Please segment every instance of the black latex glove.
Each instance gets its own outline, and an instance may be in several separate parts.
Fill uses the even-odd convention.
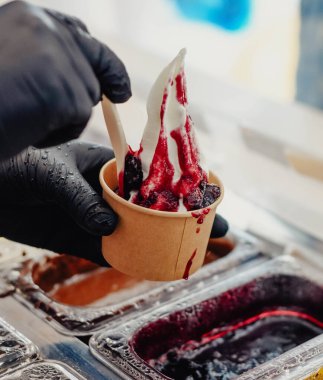
[[[75,18],[19,1],[15,1],[0,7],[0,159],[11,157],[30,145],[39,146],[52,146],[78,137],[86,125],[91,113],[92,106],[97,104],[103,92],[113,103],[124,102],[131,96],[130,81],[123,63],[119,59],[108,47],[91,37],[83,23]]]
[[[216,215],[212,228],[211,233],[211,238],[219,238],[225,236],[229,228],[229,226],[227,222],[221,215],[217,214]]]
[[[0,235],[19,242],[51,250],[60,253],[66,253],[85,258],[102,265],[107,265],[101,254],[101,236],[111,234],[117,225],[117,217],[101,197],[102,190],[99,183],[99,171],[104,164],[114,156],[112,150],[104,147],[75,141],[46,149],[28,148],[16,156],[4,161],[0,161]]]
[[[113,153],[110,149],[91,144],[75,141],[48,149],[29,148],[16,156],[0,163],[0,235],[19,242],[51,250],[60,253],[65,253],[88,259],[101,265],[107,265],[101,254],[101,236],[109,234],[114,230],[117,222],[117,217],[100,196],[102,192],[98,179],[100,170],[104,163],[113,158]],[[212,230],[211,237],[221,237],[227,232],[228,226],[223,218],[217,215]]]

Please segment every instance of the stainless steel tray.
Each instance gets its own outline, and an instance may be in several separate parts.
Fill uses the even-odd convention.
[[[210,301],[213,308],[219,307],[224,299],[233,294],[248,306],[253,298],[244,291],[252,284],[254,302],[260,302],[261,297],[269,297],[270,291],[275,284],[279,283],[278,294],[289,294],[295,304],[305,297],[307,299],[311,298],[312,305],[316,302],[315,295],[311,295],[312,288],[306,284],[315,284],[319,289],[323,288],[323,278],[321,270],[317,270],[314,263],[309,263],[308,256],[305,261],[299,256],[295,258],[290,255],[286,255],[248,268],[241,268],[240,273],[236,273],[234,277],[228,277],[226,273],[219,275],[216,283],[208,283],[203,291],[188,295],[180,300],[164,305],[145,314],[140,319],[134,318],[117,326],[112,330],[106,330],[93,336],[90,341],[90,349],[94,356],[124,379],[163,379],[168,378],[156,370],[143,359],[142,348],[138,349],[138,337],[143,336],[147,341],[147,347],[151,350],[150,342],[161,346],[168,326],[177,340],[185,333],[185,329],[191,328],[188,322],[192,315],[196,315]],[[323,334],[306,342],[280,356],[237,377],[242,380],[260,379],[297,378],[310,373],[323,361]],[[165,326],[160,343],[158,339],[158,326]],[[290,278],[296,278],[294,282],[286,281]],[[323,308],[323,301],[317,307]],[[179,320],[182,324],[175,328]],[[216,310],[211,308],[210,313]],[[263,283],[267,285],[262,288]]]
[[[126,299],[110,301],[109,296],[99,306],[79,307],[66,305],[54,300],[34,283],[32,276],[33,265],[42,258],[30,260],[27,266],[22,271],[20,267],[11,269],[6,273],[10,283],[16,287],[15,298],[22,303],[63,334],[78,336],[91,334],[104,328],[111,328],[122,321],[142,315],[145,311],[176,299],[180,299],[194,290],[194,292],[200,291],[210,283],[216,283],[219,275],[225,271],[228,277],[235,272],[237,266],[241,267],[255,264],[255,262],[265,260],[269,257],[263,254],[264,248],[261,241],[248,234],[236,231],[232,235],[235,242],[235,247],[229,255],[205,266],[187,281],[183,280],[170,283],[159,283],[146,281],[128,292]]]
[[[2,380],[45,380],[85,380],[85,378],[81,376],[77,373],[71,368],[62,363],[55,361],[38,361],[16,371],[10,373],[0,378]]]
[[[27,364],[37,359],[39,355],[37,347],[28,339],[16,330],[6,322],[2,319],[0,319],[0,375],[2,375],[12,368],[17,368]]]

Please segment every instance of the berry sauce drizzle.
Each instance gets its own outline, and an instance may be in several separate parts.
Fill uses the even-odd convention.
[[[191,214],[192,216],[197,219],[197,223],[199,224],[203,224],[205,217],[209,214],[210,210],[211,209],[207,208],[199,211],[193,212],[191,212]]]
[[[124,188],[125,176],[124,171],[120,171],[118,177],[118,194],[119,196],[124,198],[125,196]]]
[[[181,71],[181,73],[177,75],[175,79],[176,85],[176,96],[179,103],[185,106],[188,102],[187,103],[186,88],[186,79],[183,71]]]
[[[148,176],[142,183],[139,194],[140,198],[145,202],[153,195],[153,202],[149,203],[150,208],[163,209],[164,202],[166,207],[165,212],[170,206],[165,202],[170,195],[168,192],[172,192],[172,181],[174,174],[174,168],[169,159],[167,137],[165,132],[164,119],[166,104],[168,96],[167,89],[165,89],[160,110],[160,115],[161,125],[159,137],[153,158],[149,170]],[[170,202],[171,207],[176,208],[176,210],[167,210],[170,211],[176,211],[178,207],[178,202]]]
[[[187,211],[200,209],[211,205],[220,195],[220,189],[217,185],[207,183],[207,174],[199,164],[200,157],[193,129],[193,123],[187,111],[186,85],[184,71],[182,71],[175,77],[175,81],[169,81],[168,86],[165,88],[160,108],[160,130],[158,140],[147,177],[143,179],[141,160],[142,144],[139,151],[135,152],[130,149],[125,159],[125,168],[124,173],[120,173],[118,194],[126,199],[130,198],[132,192],[136,193],[131,198],[131,202],[149,208],[164,211],[177,212],[181,198]],[[169,90],[174,85],[176,89],[176,98],[180,107],[185,108],[186,112],[185,124],[171,131],[168,137],[165,125],[165,113],[168,102]],[[174,182],[175,170],[169,156],[168,139],[173,139],[177,145],[178,161],[181,172],[180,178]],[[203,223],[203,216],[197,222]]]
[[[191,340],[184,344],[179,350],[188,351],[200,347],[221,338],[230,333],[264,319],[276,316],[292,317],[309,322],[318,327],[323,329],[323,322],[312,316],[308,314],[291,310],[274,310],[262,312],[245,320],[239,322],[231,326],[227,326],[222,328],[216,328],[209,332],[202,335],[201,341],[197,341]]]
[[[196,255],[197,250],[195,249],[192,255],[188,261],[186,265],[185,270],[183,275],[183,279],[188,280],[189,276],[189,274],[191,267],[193,263],[193,260]]]

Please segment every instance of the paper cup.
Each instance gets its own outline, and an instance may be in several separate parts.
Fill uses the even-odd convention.
[[[217,207],[223,197],[223,186],[221,182],[213,173],[209,173],[209,182],[218,185],[221,190],[221,195],[210,207],[190,212],[168,212],[148,209],[129,202],[117,195],[115,191],[118,185],[115,158],[104,165],[100,173],[100,182],[103,189],[103,197],[112,208],[119,215],[119,221],[116,229],[111,235],[102,237],[102,253],[109,264],[116,269],[124,273],[137,278],[155,281],[169,281],[187,278],[203,265],[204,259],[209,238]]]

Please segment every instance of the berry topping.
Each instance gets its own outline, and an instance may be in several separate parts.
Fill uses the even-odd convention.
[[[214,184],[206,184],[206,188],[205,190],[203,199],[201,207],[203,208],[206,207],[210,206],[213,203],[220,197],[221,193],[220,187]]]
[[[124,198],[129,199],[131,191],[139,190],[142,182],[143,176],[141,162],[139,158],[129,152],[125,157],[124,180]]]

